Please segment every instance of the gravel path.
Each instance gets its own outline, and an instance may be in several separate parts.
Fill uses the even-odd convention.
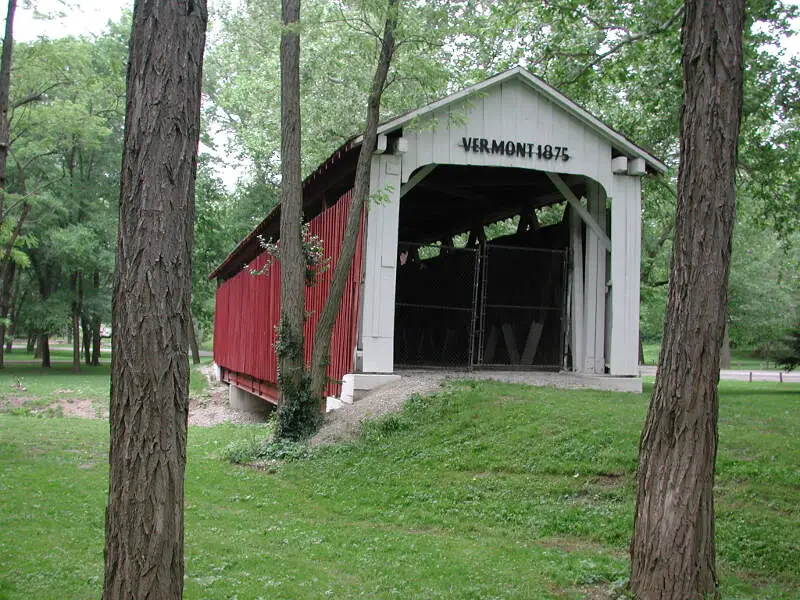
[[[463,370],[398,370],[401,380],[375,389],[359,400],[327,414],[322,428],[310,441],[311,445],[331,444],[352,439],[357,436],[361,422],[366,419],[376,418],[400,410],[408,397],[414,394],[429,394],[440,388],[446,380],[470,379],[493,380],[539,386],[552,386],[570,389],[590,388],[599,384],[602,380],[596,377],[584,376],[567,373],[520,371],[483,371],[467,372]]]
[[[373,419],[400,410],[407,399],[414,394],[427,395],[439,389],[450,373],[435,371],[407,371],[397,373],[403,376],[400,380],[372,390],[356,402],[326,414],[325,420],[320,430],[310,441],[311,445],[331,444],[352,439],[357,437],[362,420]]]

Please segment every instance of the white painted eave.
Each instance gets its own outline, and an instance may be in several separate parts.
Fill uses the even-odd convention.
[[[655,171],[662,174],[667,172],[667,166],[655,157],[603,123],[587,111],[554,88],[550,86],[524,68],[517,66],[466,88],[430,104],[395,118],[378,127],[378,134],[385,134],[403,127],[413,121],[483,90],[516,78],[551,101],[608,141],[614,149],[632,158],[642,158]],[[359,136],[354,140],[354,144],[360,144],[364,136]]]

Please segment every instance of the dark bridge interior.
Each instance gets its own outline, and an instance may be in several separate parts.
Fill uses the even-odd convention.
[[[395,364],[435,367],[556,369],[562,366],[567,272],[566,253],[569,243],[568,224],[564,221],[541,227],[534,213],[538,208],[562,202],[564,197],[557,191],[545,173],[522,169],[439,165],[401,199],[395,323]],[[519,215],[519,224],[515,232],[488,240],[484,226]],[[563,177],[577,197],[585,194],[585,179]]]
[[[433,243],[473,229],[477,226],[487,225],[538,208],[562,202],[564,198],[557,190],[544,172],[515,168],[438,165],[426,177],[401,199],[400,212],[399,240],[418,243]],[[561,176],[578,198],[586,194],[585,178],[565,175]]]

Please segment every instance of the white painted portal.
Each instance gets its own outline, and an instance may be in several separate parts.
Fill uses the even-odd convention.
[[[371,168],[370,198],[367,210],[362,306],[363,307],[360,340],[362,373],[392,373],[394,369],[393,353],[394,347],[394,321],[396,270],[400,197],[401,157],[396,155],[380,154],[373,157]]]
[[[516,68],[385,125],[378,132],[395,136],[394,152],[374,156],[371,175],[371,200],[368,207],[359,349],[362,373],[393,373],[395,285],[400,201],[406,187],[413,186],[436,165],[463,165],[525,168],[554,174],[551,180],[570,203],[571,261],[569,342],[574,372],[631,376],[638,375],[639,285],[641,218],[641,177],[647,167],[664,173],[664,165],[526,71]],[[562,182],[567,175],[587,178],[587,199],[577,199]],[[607,207],[610,201],[611,216],[609,229]]]

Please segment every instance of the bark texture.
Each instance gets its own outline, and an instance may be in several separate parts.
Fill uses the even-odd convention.
[[[281,179],[280,252],[281,274],[281,314],[277,350],[280,393],[276,436],[281,437],[293,436],[298,416],[306,412],[302,405],[307,399],[307,386],[304,359],[304,345],[303,326],[304,322],[305,264],[301,234],[302,214],[300,80],[299,75],[300,41],[298,31],[300,0],[282,0],[282,29],[280,52],[281,84]]]
[[[4,219],[5,213],[4,198],[6,183],[6,167],[10,144],[10,135],[8,115],[9,107],[10,80],[13,46],[13,27],[17,0],[9,0],[8,5],[2,51],[2,57],[0,61],[0,219]]]
[[[73,295],[73,299],[71,307],[72,317],[73,364],[73,373],[80,373],[81,351],[81,334],[80,317],[82,309],[82,276],[78,273],[73,273],[71,277],[71,290]]]
[[[10,88],[10,80],[13,46],[13,27],[17,0],[9,0],[0,63],[0,225],[4,224],[6,216],[5,211],[6,173],[7,160],[10,146],[10,129],[8,117]],[[8,266],[8,260],[4,258],[2,264],[0,276],[0,310],[2,318],[6,317],[8,309],[8,302],[13,275],[7,278]],[[0,344],[4,344],[5,332],[5,325],[3,325],[1,333]],[[0,347],[0,369],[4,364],[3,348]]]
[[[183,587],[183,508],[188,398],[188,314],[191,281],[190,266],[194,211],[194,190],[200,122],[200,92],[207,12],[205,0],[137,0],[134,10],[127,83],[125,138],[121,180],[119,232],[114,287],[113,313],[110,476],[106,526],[104,600],[181,598]]]
[[[13,288],[15,283],[16,265],[13,261],[9,261],[8,268],[4,273],[1,268],[2,277],[0,295],[0,318],[4,319],[14,317],[12,309],[15,303]],[[5,319],[0,323],[0,368],[4,367],[4,347],[7,332]],[[12,320],[9,328],[9,332],[13,337],[13,325],[16,321]]]
[[[51,368],[49,341],[49,334],[45,333],[40,333],[36,351],[41,359],[41,368]]]
[[[395,47],[395,37],[400,0],[387,0],[387,17],[385,23],[379,59],[372,82],[368,101],[364,134],[356,169],[355,180],[341,252],[333,274],[329,293],[315,331],[311,373],[311,391],[314,398],[319,398],[322,403],[327,382],[327,371],[332,333],[340,308],[342,297],[356,247],[362,212],[369,192],[371,162],[376,145],[381,99]]]
[[[683,600],[719,597],[715,562],[713,483],[717,448],[718,382],[720,353],[726,313],[728,275],[735,210],[735,160],[742,100],[742,38],[745,0],[690,0],[686,2],[683,42],[684,100],[681,116],[681,140],[675,242],[659,370],[640,444],[635,524],[631,548],[632,567],[631,586],[638,600]]]

